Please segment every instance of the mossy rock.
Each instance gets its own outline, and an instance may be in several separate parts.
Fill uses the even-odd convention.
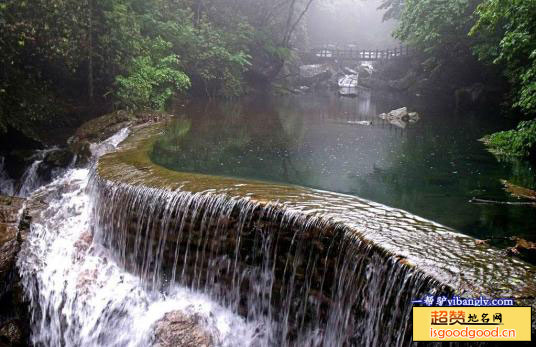
[[[74,136],[69,140],[70,144],[83,141],[98,142],[105,140],[124,127],[134,122],[137,118],[135,114],[124,110],[113,112],[88,121],[78,128]]]

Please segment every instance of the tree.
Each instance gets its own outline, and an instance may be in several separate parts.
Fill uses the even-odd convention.
[[[496,133],[485,138],[485,142],[495,151],[503,154],[528,157],[536,160],[536,96],[536,19],[534,15],[536,11],[536,0],[487,0],[480,5],[475,13],[479,19],[471,31],[471,35],[479,39],[479,43],[475,46],[475,50],[482,60],[502,66],[505,74],[510,82],[514,95],[513,106],[519,109],[533,120],[522,121],[515,130]]]
[[[515,90],[516,94],[514,106],[518,107],[528,114],[535,115],[536,109],[536,0],[512,0],[508,1],[498,0],[487,0],[480,5],[475,13],[479,19],[471,31],[472,36],[481,39],[474,49],[482,60],[503,66],[505,73]]]

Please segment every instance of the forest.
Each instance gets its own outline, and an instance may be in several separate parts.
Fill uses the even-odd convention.
[[[26,131],[31,138],[31,124],[46,119],[64,119],[82,113],[94,115],[115,109],[163,109],[173,96],[205,96],[229,98],[268,88],[285,66],[296,60],[296,50],[304,48],[307,34],[303,29],[303,18],[316,0],[247,0],[83,0],[33,0],[0,2],[0,38],[2,74],[0,90],[0,130],[4,132],[9,128]],[[437,81],[463,86],[467,70],[485,84],[502,87],[507,96],[503,103],[503,110],[521,120],[517,129],[492,135],[486,140],[494,149],[516,156],[533,156],[536,132],[534,117],[536,107],[536,0],[462,0],[450,1],[386,0],[381,4],[386,20],[393,19],[399,21],[393,35],[403,42],[418,48],[421,52],[419,63],[425,78],[447,71],[456,71],[450,81]]]

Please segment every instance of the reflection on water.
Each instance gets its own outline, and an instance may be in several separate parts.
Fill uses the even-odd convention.
[[[500,179],[507,179],[514,183],[534,188],[536,184],[533,169],[525,162],[499,162],[476,140],[486,133],[497,130],[497,122],[470,114],[456,115],[449,112],[436,112],[433,107],[416,106],[391,98],[373,98],[365,93],[356,99],[309,96],[195,104],[176,113],[182,115],[169,125],[165,133],[155,144],[151,157],[154,162],[174,170],[288,183],[354,195],[406,210],[441,223],[477,237],[501,239],[505,236],[518,235],[531,239],[535,239],[536,210],[529,207],[497,205],[477,205],[467,202],[473,197],[497,200],[512,200],[502,189]],[[421,112],[423,120],[405,129],[400,129],[381,120],[376,115],[403,106],[409,106]]]

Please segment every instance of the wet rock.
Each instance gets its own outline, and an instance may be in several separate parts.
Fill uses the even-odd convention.
[[[357,95],[358,77],[357,73],[356,75],[347,75],[341,78],[338,83],[339,89],[339,94],[341,95],[348,96]]]
[[[0,325],[0,346],[21,346],[25,345],[24,329],[21,324],[18,320],[11,320]]]
[[[77,142],[71,144],[70,148],[76,156],[77,157],[76,164],[80,166],[84,166],[88,164],[91,157],[91,151],[90,146],[91,146],[89,142],[85,140]]]
[[[74,246],[75,250],[74,256],[74,260],[78,260],[82,259],[84,255],[91,246],[93,241],[93,235],[89,232],[88,231],[83,233],[82,234],[79,239],[75,242]]]
[[[24,199],[0,196],[0,297],[11,288],[10,278],[13,277],[14,268],[17,255],[20,249],[21,238],[19,236],[19,230],[20,210],[22,207]]]
[[[363,78],[367,79],[372,77],[374,70],[374,69],[371,65],[367,64],[361,64],[358,69],[358,73],[360,77],[361,78]]]
[[[405,128],[408,123],[417,123],[420,119],[420,115],[416,112],[408,112],[407,107],[403,107],[395,110],[393,110],[388,113],[383,113],[377,116],[387,121],[393,125],[397,126],[401,128]]]
[[[83,141],[94,142],[100,142],[110,137],[121,129],[127,126],[136,120],[136,117],[133,113],[122,110],[113,112],[91,120],[85,123],[77,129],[74,136],[67,141],[71,144]]]
[[[524,198],[522,199],[536,200],[536,191],[523,187],[514,184],[509,182],[506,180],[500,180],[504,187],[504,190],[511,194],[514,197],[520,199]]]
[[[60,167],[64,168],[68,166],[72,162],[74,154],[70,151],[66,149],[58,149],[50,152],[44,157],[43,163],[53,167]]]
[[[406,107],[404,107],[399,109],[393,110],[388,114],[388,119],[399,119],[403,120],[407,115],[408,117],[408,111]]]
[[[155,338],[153,346],[156,347],[173,347],[177,346],[188,347],[208,347],[214,345],[212,338],[203,328],[201,323],[197,317],[189,317],[178,311],[174,311],[168,313],[160,320],[155,325]]]
[[[419,121],[420,119],[420,115],[416,112],[411,112],[409,113],[408,114],[409,122],[411,123],[415,123]]]
[[[345,74],[350,75],[357,75],[358,73],[357,71],[347,67],[344,67],[343,70]]]
[[[83,295],[87,295],[91,293],[90,288],[96,281],[98,276],[97,268],[92,270],[86,270],[80,273],[77,279],[77,283],[76,287],[78,294]]]
[[[507,249],[507,254],[511,256],[518,256],[527,261],[531,263],[536,263],[536,243],[519,238],[515,238],[516,244],[515,246]]]
[[[73,160],[75,154],[71,150],[67,149],[57,149],[51,151],[47,153],[38,167],[36,172],[41,182],[45,183],[51,181],[60,174],[68,167],[72,164]]]
[[[476,245],[479,246],[489,246],[489,242],[488,240],[484,240],[476,239],[475,242]]]
[[[27,307],[20,292],[19,276],[15,266],[21,244],[26,237],[29,227],[29,221],[27,215],[21,212],[24,203],[24,199],[20,198],[0,196],[0,346],[4,345],[9,346],[20,346],[24,345],[27,338],[28,330]]]

